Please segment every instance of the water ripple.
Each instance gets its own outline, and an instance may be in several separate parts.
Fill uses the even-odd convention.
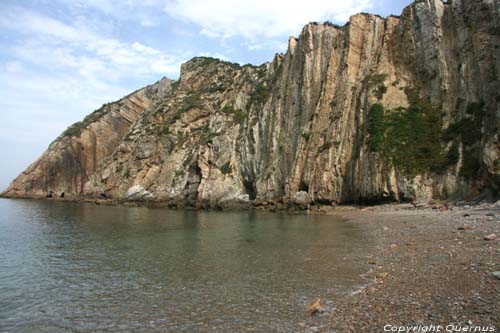
[[[248,212],[234,213],[201,212],[119,207],[97,207],[92,205],[38,201],[0,200],[0,331],[27,332],[119,332],[126,331],[149,332],[172,332],[243,331],[249,329],[256,331],[291,331],[303,317],[303,305],[315,297],[333,299],[354,291],[364,281],[359,277],[366,267],[353,261],[346,265],[342,258],[368,251],[369,243],[361,230],[332,217],[291,216]]]

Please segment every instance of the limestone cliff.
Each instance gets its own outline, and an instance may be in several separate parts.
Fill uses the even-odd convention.
[[[16,179],[3,195],[33,197],[46,195],[48,191],[65,192],[74,198],[107,196],[119,200],[164,202],[172,205],[206,207],[267,202],[295,203],[302,206],[312,202],[325,203],[473,198],[486,189],[498,193],[500,184],[500,144],[499,139],[500,105],[500,2],[490,0],[456,0],[444,3],[440,0],[419,0],[407,7],[401,16],[384,18],[368,14],[355,14],[345,26],[311,23],[305,26],[299,38],[290,38],[287,52],[260,66],[242,66],[209,58],[195,58],[183,65],[178,82],[153,85],[105,107],[85,121],[82,129],[61,135],[40,159]]]
[[[4,193],[4,196],[13,197],[44,197],[52,192],[58,197],[64,192],[66,198],[79,198],[84,192],[84,188],[90,177],[98,168],[103,159],[112,154],[129,130],[131,125],[136,122],[140,115],[149,107],[153,100],[163,97],[168,92],[173,81],[165,78],[155,84],[139,90],[113,103],[106,104],[88,116],[83,121],[74,124],[58,137],[41,157],[18,176]]]

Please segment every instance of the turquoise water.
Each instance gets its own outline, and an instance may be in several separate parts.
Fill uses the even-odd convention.
[[[360,276],[366,270],[365,263],[356,261],[357,255],[369,251],[369,242],[360,227],[334,217],[245,212],[215,212],[98,206],[91,204],[1,199],[0,204],[0,331],[25,332],[246,332],[290,332],[298,329],[298,324],[305,321],[304,306],[317,296],[332,301],[349,293],[365,282]]]

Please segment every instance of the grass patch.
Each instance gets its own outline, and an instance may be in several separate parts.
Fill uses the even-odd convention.
[[[81,133],[84,127],[84,126],[83,122],[77,122],[72,125],[65,130],[62,135],[64,137],[75,137],[80,136]]]
[[[91,124],[99,120],[103,116],[108,112],[108,106],[112,103],[104,103],[102,107],[88,115],[81,121],[75,123],[70,126],[62,133],[62,137],[76,137],[80,136],[82,131]]]
[[[213,139],[221,134],[217,133],[211,132],[210,127],[208,123],[207,123],[202,126],[193,130],[193,132],[200,132],[201,134],[199,141],[199,145],[204,145],[213,143]]]
[[[167,126],[163,126],[162,133],[164,135],[169,135],[170,133],[169,127]]]
[[[189,95],[184,98],[182,104],[178,110],[173,114],[171,120],[170,118],[169,124],[172,124],[181,119],[183,113],[184,113],[194,108],[198,108],[202,106],[202,102],[201,98],[199,94],[191,94],[193,95]]]
[[[240,124],[244,122],[244,121],[247,117],[247,113],[244,111],[240,109],[235,109],[233,104],[228,104],[230,105],[225,105],[222,110],[223,113],[230,115],[232,115],[233,119],[235,122]]]
[[[197,60],[195,61],[199,61],[199,65],[202,67],[208,66],[212,64],[224,64],[232,68],[233,69],[237,69],[241,67],[238,63],[234,63],[226,61],[221,60],[217,58],[209,57],[196,57],[192,59],[192,61]]]
[[[209,133],[204,133],[201,137],[200,141],[199,142],[200,145],[212,144],[213,143],[213,139],[221,135],[220,133],[208,132]]]
[[[220,60],[216,58],[210,57],[197,57],[199,58],[195,58],[200,61],[200,66],[205,67],[203,66],[207,66],[213,63],[217,63],[221,61]]]
[[[225,175],[233,173],[232,172],[232,167],[230,163],[230,161],[228,161],[220,167],[220,169],[221,173]]]
[[[193,94],[185,97],[182,105],[178,112],[183,113],[188,111],[193,108],[201,107],[202,106],[202,102],[199,94]]]
[[[261,105],[266,101],[269,96],[270,90],[269,92],[269,87],[263,82],[259,82],[261,83],[258,83],[247,104],[247,109],[249,110],[253,104]]]
[[[331,22],[332,21],[325,21],[323,24],[323,25],[328,26],[334,27],[340,29],[338,28],[342,28],[342,26]]]
[[[387,74],[370,74],[365,77],[364,82],[368,88],[369,89],[376,87],[375,92],[374,90],[375,95],[379,100],[383,98],[383,95],[387,92],[387,88],[384,83],[387,78]]]
[[[226,88],[222,83],[219,84],[213,83],[205,90],[209,93],[216,93],[223,92],[227,89]]]

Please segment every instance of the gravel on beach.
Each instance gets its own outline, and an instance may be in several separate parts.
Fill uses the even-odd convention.
[[[341,215],[351,223],[361,223],[376,241],[375,252],[366,255],[366,262],[370,268],[367,276],[372,282],[362,290],[348,297],[334,301],[326,322],[321,316],[308,318],[303,332],[381,332],[394,326],[443,326],[442,333],[450,325],[457,329],[494,328],[494,332],[500,331],[500,280],[498,276],[500,269],[500,208],[498,204],[484,204],[473,206],[442,206],[417,209],[408,205],[393,205],[356,209],[343,209],[326,212]]]

